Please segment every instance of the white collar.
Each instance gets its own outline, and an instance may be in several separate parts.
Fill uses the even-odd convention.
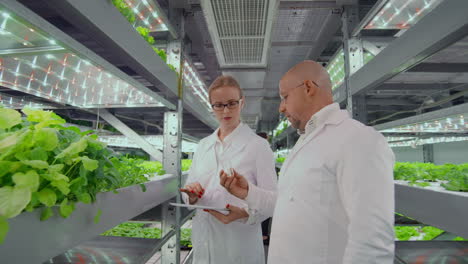
[[[305,129],[304,131],[297,130],[297,133],[302,136],[303,135],[308,135],[318,127],[325,124],[329,123],[334,123],[334,117],[336,113],[340,112],[339,104],[337,103],[333,103],[324,107],[312,116],[306,124]]]
[[[216,142],[219,143],[227,145],[229,145],[240,132],[242,129],[242,128],[244,125],[241,121],[236,128],[228,135],[221,141],[218,135],[219,135],[219,132],[220,128],[218,128],[215,132],[216,138]]]

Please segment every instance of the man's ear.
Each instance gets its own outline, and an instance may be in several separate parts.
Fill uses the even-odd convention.
[[[318,87],[311,81],[309,80],[305,80],[304,83],[306,89],[304,90],[306,90],[306,94],[310,96],[314,96],[317,92]]]

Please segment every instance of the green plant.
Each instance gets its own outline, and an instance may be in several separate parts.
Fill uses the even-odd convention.
[[[130,7],[126,4],[124,0],[112,0],[113,5],[117,8],[122,15],[132,24],[135,22],[135,16],[133,12]]]
[[[162,235],[161,229],[157,228],[145,228],[143,223],[136,223],[126,222],[119,225],[101,234],[101,235],[106,236],[132,237],[142,238],[157,239],[161,238],[161,233]]]
[[[284,157],[279,157],[276,159],[276,163],[284,163],[284,162],[286,158]]]
[[[468,164],[456,165],[452,164],[436,165],[429,163],[396,163],[394,170],[394,176],[395,180],[402,180],[409,181],[410,185],[415,185],[423,187],[430,186],[429,182],[440,181],[448,181],[440,185],[448,190],[457,191],[468,192]]]
[[[150,30],[147,28],[140,26],[139,25],[136,29],[139,34],[151,45],[152,45],[156,42],[155,41],[153,37],[148,34],[150,34]]]
[[[423,238],[423,240],[432,240],[437,237],[443,233],[444,233],[444,231],[440,229],[430,226],[424,226],[422,229],[422,230],[425,234]]]
[[[167,55],[165,50],[156,48],[157,47],[152,47],[153,49],[164,62],[167,63]]]
[[[90,131],[82,132],[77,127],[63,127],[64,120],[52,112],[29,109],[22,109],[27,117],[23,119],[18,111],[1,108],[0,113],[0,215],[6,219],[15,217],[24,210],[30,211],[42,206],[41,220],[46,220],[54,214],[52,207],[58,206],[58,213],[65,218],[73,212],[76,202],[90,203],[96,200],[96,193],[107,189],[112,190],[119,187],[119,174],[110,160],[114,154],[110,149],[106,148],[104,143],[99,142],[96,135],[89,135]]]
[[[181,162],[181,169],[184,173],[184,171],[188,171],[190,169],[192,162],[192,160],[188,159],[183,159]]]
[[[451,241],[468,241],[468,240],[461,237],[456,237]]]
[[[192,243],[191,239],[192,233],[192,229],[181,228],[181,237],[180,242],[181,246],[190,247],[192,247]]]
[[[138,238],[161,239],[162,235],[161,229],[155,228],[145,227],[145,223],[139,223],[125,222],[101,234],[101,235],[106,236],[134,237]],[[181,228],[181,237],[180,241],[181,246],[192,247],[191,236],[192,230],[187,228]]]
[[[395,226],[395,234],[398,240],[401,241],[405,241],[409,240],[412,236],[418,236],[419,234],[417,227],[399,226]]]

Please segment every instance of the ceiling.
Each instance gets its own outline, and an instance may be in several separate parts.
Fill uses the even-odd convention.
[[[174,10],[184,9],[185,19],[185,51],[207,86],[218,76],[222,74],[232,75],[239,81],[246,97],[246,106],[243,110],[242,119],[253,129],[259,131],[269,131],[275,128],[280,118],[278,111],[279,102],[278,83],[282,75],[292,66],[306,59],[318,60],[325,66],[342,45],[341,18],[344,4],[353,4],[359,8],[358,18],[362,20],[378,0],[361,0],[351,1],[339,0],[279,1],[275,4],[266,0],[152,0],[158,2],[171,19]],[[368,124],[376,124],[416,114],[410,111],[465,90],[468,82],[468,36],[443,49],[407,71],[396,75],[379,86],[364,93]],[[23,4],[103,58],[145,86],[163,96],[166,94],[129,62],[95,39],[93,35],[72,24],[69,19],[43,1],[29,0],[20,0]],[[154,107],[149,108],[114,108],[109,110],[140,134],[160,133],[162,115],[165,109]],[[362,39],[374,43],[378,50],[383,48],[405,31],[395,30],[362,30],[361,35]],[[185,109],[184,116],[184,133],[201,138],[212,132],[213,128],[200,121],[200,118]],[[77,119],[92,121],[96,116],[82,110],[56,105],[61,114]],[[40,101],[43,99],[5,88],[1,88],[0,93]],[[153,34],[160,46],[170,41],[171,35],[158,32]],[[466,95],[452,100],[449,104],[466,102]],[[255,19],[255,12],[262,14],[261,19]],[[435,109],[448,105],[440,104]],[[230,8],[237,4],[239,9]],[[393,117],[391,114],[404,112]]]

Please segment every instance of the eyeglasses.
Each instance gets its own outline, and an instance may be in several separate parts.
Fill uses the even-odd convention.
[[[226,104],[219,103],[213,104],[211,105],[213,109],[213,110],[218,111],[223,111],[226,106],[229,109],[233,109],[237,108],[240,103],[243,100],[241,99],[240,99],[236,101],[230,101]]]
[[[288,95],[284,96],[284,97],[280,95],[281,102],[280,100],[281,104],[282,103],[287,99]],[[305,83],[305,81],[302,82],[302,83],[295,87],[291,89],[291,90],[299,87],[304,85]],[[311,81],[312,83],[318,87],[320,87],[315,81]]]

